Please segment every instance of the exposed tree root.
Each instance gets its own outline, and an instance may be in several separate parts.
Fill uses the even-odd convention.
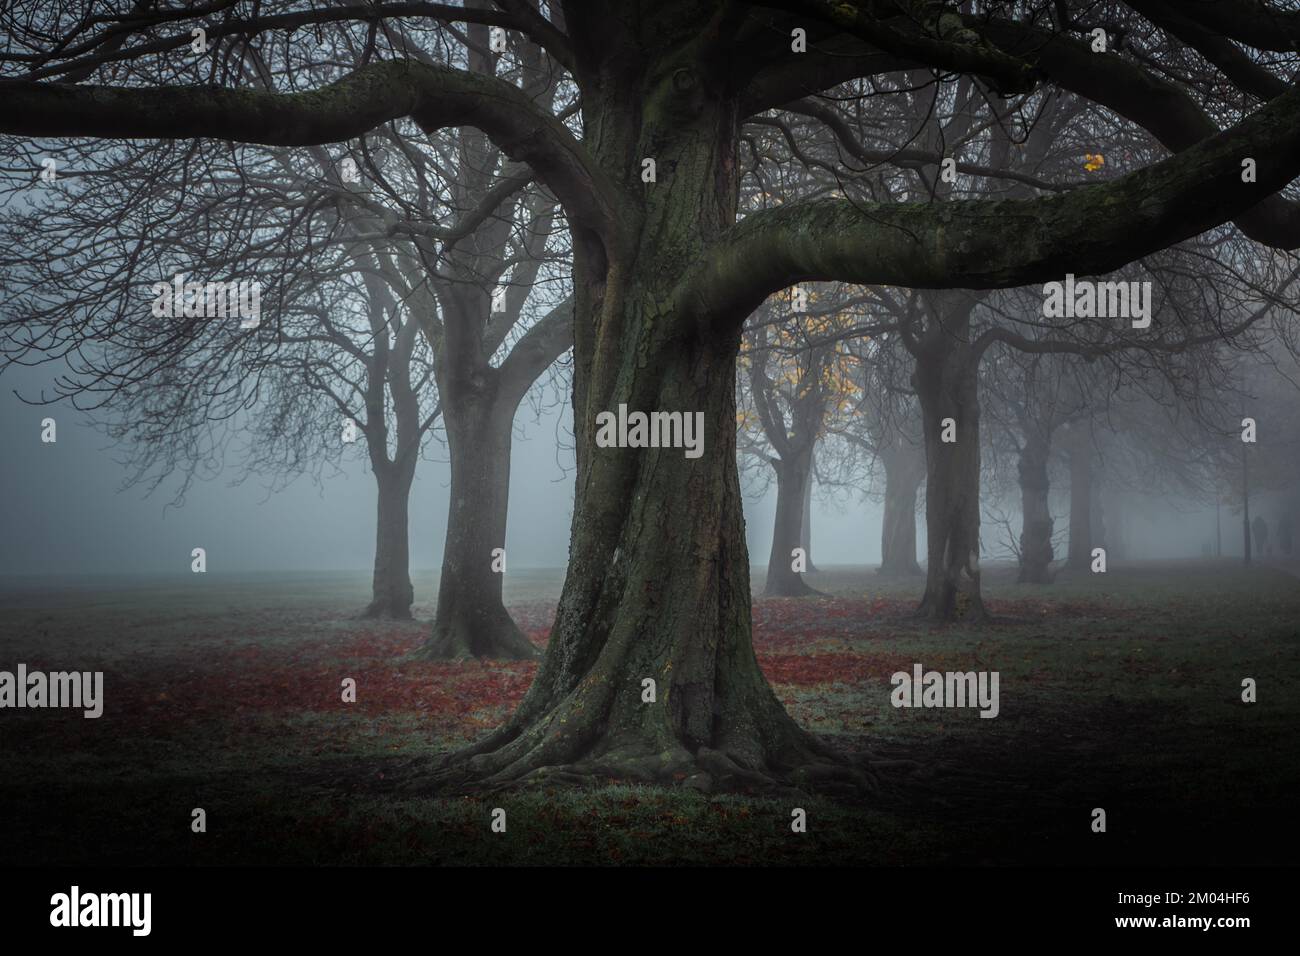
[[[787,796],[817,794],[850,799],[879,795],[881,789],[880,770],[900,771],[916,766],[907,761],[879,761],[869,754],[846,755],[810,737],[803,758],[792,765],[752,765],[744,756],[700,746],[693,754],[683,746],[670,746],[656,753],[634,743],[622,747],[610,746],[565,762],[548,763],[529,752],[503,767],[501,753],[523,736],[512,737],[504,728],[481,741],[445,756],[432,771],[416,772],[400,786],[408,792],[447,794],[497,792],[540,786],[597,787],[617,783],[690,789],[702,793],[740,793],[759,796]]]
[[[396,605],[386,601],[372,601],[358,616],[363,620],[383,620],[408,621],[413,619],[409,604],[405,606]]]
[[[502,610],[500,614],[491,614],[474,621],[435,622],[432,637],[412,653],[412,658],[419,660],[467,660],[472,659],[533,660],[540,657],[540,652],[523,634],[508,613]]]
[[[984,604],[977,585],[971,590],[958,590],[950,600],[935,600],[927,593],[915,612],[915,618],[941,623],[961,623],[977,625],[990,624],[992,619]]]
[[[881,579],[898,580],[925,576],[925,572],[919,563],[913,562],[909,565],[899,566],[895,564],[883,565],[876,569],[876,573]]]
[[[830,597],[827,593],[814,588],[806,582],[802,576],[788,578],[779,584],[769,584],[765,586],[764,597]]]

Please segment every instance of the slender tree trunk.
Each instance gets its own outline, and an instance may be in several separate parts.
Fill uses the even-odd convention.
[[[1107,533],[1107,525],[1102,494],[1102,482],[1094,475],[1091,484],[1090,517],[1090,528],[1092,547],[1106,549],[1109,558],[1113,560],[1117,556],[1112,552]]]
[[[910,446],[882,451],[881,458],[885,472],[885,489],[881,544],[882,561],[877,573],[885,577],[896,578],[920,576],[923,572],[917,560],[916,507],[918,493],[925,471],[923,456]]]
[[[374,350],[366,371],[364,426],[366,448],[377,485],[376,545],[372,581],[372,599],[363,616],[370,618],[410,619],[414,593],[410,579],[409,528],[409,499],[422,437],[419,421],[419,399],[409,380],[410,362],[416,331],[410,323],[390,340],[389,316],[396,307],[389,290],[372,271],[365,278]],[[384,395],[391,399],[392,422],[397,446],[389,459],[390,424]]]
[[[813,477],[813,457],[810,456],[809,472],[805,484],[801,535],[799,545],[803,548],[807,564],[807,571],[815,573],[818,569],[813,560],[811,545],[811,524]]]
[[[1068,566],[1072,572],[1082,573],[1090,571],[1092,558],[1092,524],[1091,505],[1092,501],[1091,440],[1086,423],[1076,423],[1070,426],[1069,466],[1070,470],[1070,516],[1068,558]]]
[[[802,573],[793,570],[794,549],[800,546],[805,506],[805,490],[810,484],[810,454],[803,454],[790,461],[777,459],[773,463],[777,476],[777,501],[772,544],[769,558],[765,590],[765,596],[803,596],[819,593],[805,583]]]
[[[398,465],[376,475],[378,488],[376,546],[372,582],[372,601],[363,614],[368,618],[410,619],[413,591],[409,571],[409,494],[415,468]]]
[[[1018,469],[1022,498],[1023,525],[1020,540],[1020,565],[1018,582],[1048,584],[1054,579],[1049,566],[1054,558],[1052,542],[1053,522],[1050,512],[1048,499],[1050,488],[1048,473],[1049,444],[1043,437],[1031,436],[1026,439],[1019,456]]]
[[[678,1],[626,47],[630,52],[591,83],[583,106],[589,143],[608,169],[621,169],[636,219],[629,223],[632,249],[610,251],[577,231],[574,243],[574,421],[577,473],[569,567],[547,651],[526,697],[505,726],[453,756],[444,770],[460,787],[459,773],[484,786],[528,780],[621,779],[711,789],[761,788],[835,776],[864,787],[867,779],[792,721],[764,679],[751,644],[751,595],[736,452],[735,370],[743,315],[696,314],[673,304],[672,283],[697,260],[705,243],[735,220],[738,168],[734,155],[739,128],[737,104],[705,73],[713,61],[687,57],[712,14],[708,6]],[[703,416],[704,454],[691,459],[682,448],[597,447],[596,416],[622,404],[632,411],[674,411]],[[657,160],[658,181],[647,184],[639,179],[645,154]]]
[[[1107,500],[1109,504],[1105,512],[1109,517],[1107,522],[1108,528],[1105,545],[1108,549],[1108,555],[1114,560],[1119,561],[1128,560],[1128,540],[1125,533],[1124,512],[1124,505],[1122,495],[1113,489]]]
[[[514,406],[490,393],[480,397],[466,396],[463,401],[444,403],[443,416],[447,431],[451,469],[450,500],[436,615],[431,637],[417,654],[428,659],[492,658],[531,659],[539,653],[518,628],[503,604],[504,553],[508,503],[511,445]]]
[[[1249,498],[1249,472],[1246,445],[1243,441],[1242,460],[1243,490],[1243,527],[1244,549],[1244,562],[1248,567],[1252,562],[1252,533],[1250,521]]]
[[[987,619],[980,591],[979,540],[980,516],[980,454],[977,374],[978,360],[967,341],[966,320],[938,327],[928,334],[913,377],[922,412],[926,455],[927,585],[917,614],[938,621]],[[955,441],[944,442],[944,432],[955,428]]]
[[[1219,495],[1217,487],[1214,491],[1214,557],[1219,558],[1223,558],[1223,520],[1219,514]]]

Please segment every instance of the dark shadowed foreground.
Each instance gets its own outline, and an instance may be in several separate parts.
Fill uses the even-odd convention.
[[[754,603],[755,645],[763,672],[797,723],[836,748],[875,752],[884,788],[879,796],[700,794],[686,787],[641,787],[612,779],[587,788],[537,787],[466,796],[427,796],[405,786],[416,767],[499,726],[525,693],[537,663],[447,663],[413,659],[428,625],[355,620],[369,581],[362,575],[80,581],[56,586],[11,578],[1,592],[0,668],[103,670],[106,706],[98,721],[65,711],[8,711],[0,725],[3,863],[362,864],[463,863],[1218,863],[1291,862],[1296,848],[1293,795],[1300,787],[1300,763],[1291,730],[1300,715],[1300,580],[1282,568],[1181,563],[1131,565],[1046,588],[1012,584],[1014,569],[986,573],[992,627],[932,626],[912,617],[921,585],[882,584],[868,568],[836,568],[810,577],[830,598],[759,599]],[[897,709],[890,705],[890,675],[916,663],[933,670],[998,670],[1001,713],[990,720],[973,710]],[[517,572],[506,582],[507,603],[526,636],[540,648],[548,641],[560,573]],[[1258,703],[1239,700],[1243,677],[1258,681]],[[1089,831],[1094,807],[1108,811],[1107,833]],[[792,808],[808,811],[807,833],[790,831]],[[206,810],[207,833],[191,833],[191,810]],[[341,681],[356,679],[357,703],[341,702]],[[496,806],[508,813],[505,834],[489,829]],[[418,594],[437,593],[417,578]]]

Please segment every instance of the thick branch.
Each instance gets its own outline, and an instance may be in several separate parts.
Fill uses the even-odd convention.
[[[383,61],[370,64],[319,90],[297,93],[270,93],[258,90],[199,87],[125,88],[16,81],[0,83],[6,108],[0,115],[0,132],[37,137],[54,136],[177,139],[202,138],[280,146],[313,145],[355,138],[389,121],[409,116],[426,132],[459,125],[480,128],[510,159],[528,164],[553,191],[575,226],[595,233],[609,246],[615,246],[622,198],[583,147],[554,116],[541,112],[522,91],[496,78],[413,61]]]
[[[912,148],[873,150],[859,142],[843,116],[832,107],[813,99],[804,99],[782,105],[783,111],[809,116],[820,121],[830,129],[843,149],[864,164],[870,166],[888,164],[904,168],[911,168],[940,165],[945,157],[941,154],[922,149]],[[1009,169],[962,161],[956,163],[957,171],[973,176],[1002,179],[1027,185],[1040,190],[1059,191],[1074,188],[1079,183],[1056,183]]]
[[[1300,12],[1281,10],[1263,0],[1198,0],[1178,4],[1180,14],[1195,20],[1207,28],[1228,38],[1262,50],[1285,52],[1300,49]]]
[[[1119,56],[1094,54],[1087,45],[1068,37],[1006,21],[978,21],[969,17],[967,22],[1006,49],[1041,69],[1050,81],[1089,100],[1102,105],[1145,128],[1172,152],[1184,149],[1220,132],[1216,124],[1183,89],[1157,77]],[[1300,246],[1300,205],[1272,195],[1235,221],[1245,235],[1267,245],[1288,249]],[[1267,154],[1261,149],[1252,154],[1262,162]],[[1191,5],[1179,6],[1184,15]]]
[[[1066,273],[1101,274],[1230,220],[1287,184],[1300,170],[1300,91],[1291,90],[1230,129],[1166,160],[1108,183],[1037,199],[895,204],[858,204],[842,199],[777,206],[748,216],[725,234],[679,288],[680,306],[707,321],[740,321],[768,295],[797,281],[822,280],[928,288],[1004,288],[1059,278]],[[1242,161],[1249,156],[1258,160],[1257,183],[1242,182]]]
[[[568,297],[527,330],[514,345],[500,367],[502,389],[519,401],[541,374],[573,345],[573,297]]]
[[[957,11],[936,0],[869,0],[857,5],[826,0],[764,0],[765,5],[786,9],[825,21],[887,53],[951,72],[976,74],[985,77],[994,88],[1005,94],[1031,91],[1036,84],[1033,70],[1023,61],[999,49],[985,38],[967,28]]]
[[[918,67],[917,61],[876,50],[854,37],[838,36],[798,54],[786,52],[773,62],[761,68],[746,84],[741,106],[742,115],[750,116],[812,94],[829,89],[856,78],[897,72]]]
[[[1218,69],[1238,88],[1262,100],[1270,99],[1285,92],[1288,87],[1284,81],[1259,64],[1226,37],[1181,14],[1175,5],[1159,0],[1129,0],[1129,5],[1153,22],[1196,50]]]
[[[518,8],[511,12],[440,3],[413,2],[372,5],[346,5],[249,18],[234,17],[205,26],[209,41],[231,36],[246,38],[272,31],[290,32],[303,27],[334,23],[377,22],[385,19],[424,18],[501,26],[522,31],[566,68],[573,69],[572,51],[565,36],[544,18],[521,4],[507,4]],[[146,54],[162,53],[187,46],[193,41],[188,30],[170,36],[145,41],[123,49],[124,42],[130,34],[164,23],[201,16],[205,10],[137,13],[122,17],[101,34],[63,52],[74,59],[31,70],[30,79],[40,79],[64,73],[66,78],[86,76],[98,66],[108,62],[136,59]],[[0,55],[0,61],[45,63],[51,58],[45,54],[8,54]]]

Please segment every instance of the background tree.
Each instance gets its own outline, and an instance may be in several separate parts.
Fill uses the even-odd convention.
[[[317,145],[301,151],[186,147],[184,163],[169,144],[105,148],[58,143],[68,185],[42,191],[42,226],[58,251],[53,261],[27,245],[35,219],[17,204],[8,233],[16,279],[38,290],[59,273],[92,259],[120,268],[115,278],[78,290],[88,319],[70,325],[61,314],[63,302],[25,298],[8,317],[6,351],[15,361],[79,359],[56,398],[93,393],[96,405],[122,410],[104,423],[114,437],[137,442],[136,474],[155,483],[175,470],[209,469],[229,443],[244,444],[248,467],[274,476],[318,472],[337,460],[343,448],[341,422],[355,418],[379,491],[372,615],[408,618],[413,595],[409,577],[408,502],[417,450],[444,411],[454,484],[434,632],[426,655],[536,656],[501,605],[501,574],[492,571],[494,548],[504,548],[511,432],[515,411],[529,389],[569,346],[571,314],[564,300],[562,276],[541,272],[553,234],[554,201],[532,187],[527,168],[509,164],[485,139],[449,131],[415,150],[380,128],[341,154]],[[249,276],[251,266],[269,291],[264,307],[278,324],[274,335],[245,336],[239,349],[213,342],[199,325],[156,327],[150,340],[139,324],[138,274],[162,249],[172,249],[178,268]],[[402,50],[423,42],[448,57],[447,38],[385,22],[382,31],[342,31],[327,44],[333,62],[367,61],[383,43]],[[322,83],[330,66],[297,64],[293,51],[259,48],[243,52],[242,79],[258,88]],[[539,73],[539,51],[516,36],[503,74],[542,96],[554,94],[554,77]],[[375,303],[371,319],[335,320],[343,301],[324,303],[306,290],[335,276]],[[485,25],[460,57],[491,73],[504,58],[489,51]],[[127,208],[109,184],[135,178],[144,163],[154,170],[147,187],[130,189]],[[218,349],[232,358],[188,362],[184,350]],[[11,189],[31,189],[26,169],[11,178]],[[109,240],[120,244],[120,260],[101,258]],[[84,343],[110,340],[110,349],[85,351]],[[251,426],[243,413],[256,407],[261,421]],[[43,147],[23,143],[33,163]],[[222,399],[204,406],[205,391]]]
[[[1005,349],[984,362],[985,386],[991,416],[1015,454],[1022,524],[1016,550],[1019,565],[1018,582],[1046,584],[1052,581],[1054,519],[1051,513],[1049,467],[1055,433],[1079,414],[1079,386],[1065,357],[1051,354],[1030,354]]]
[[[91,149],[68,142],[48,150],[20,142],[16,147],[32,161],[51,151],[65,164],[65,176],[34,191],[26,171],[8,175],[7,190],[30,195],[30,201],[7,203],[0,231],[6,275],[6,306],[0,338],[6,363],[54,363],[61,372],[47,401],[67,400],[86,411],[125,449],[132,480],[154,488],[176,475],[175,499],[182,501],[193,479],[217,472],[233,446],[249,472],[266,474],[274,484],[336,466],[350,450],[349,429],[364,443],[379,489],[372,615],[410,617],[411,595],[405,509],[415,462],[439,415],[430,362],[413,319],[373,278],[373,257],[344,250],[347,227],[326,203],[299,201],[292,184],[329,175],[311,156],[248,156],[227,147],[119,144]],[[256,317],[235,315],[237,301],[218,296],[219,315],[207,316],[204,289],[189,297],[192,315],[172,307],[157,315],[155,281],[170,291],[177,275],[185,282],[237,281],[260,289]],[[29,238],[38,231],[50,245],[36,248]]]
[[[924,574],[917,560],[917,503],[926,472],[919,408],[910,385],[911,361],[896,333],[877,330],[877,334],[848,341],[848,349],[855,364],[851,373],[857,383],[857,400],[853,413],[832,424],[831,431],[846,449],[844,462],[852,476],[854,463],[865,465],[863,476],[848,479],[869,486],[873,483],[882,483],[881,563],[876,572],[886,578],[905,578]],[[880,328],[887,329],[897,324],[892,317],[902,306],[884,297],[878,300],[881,315]]]
[[[865,297],[841,288],[797,289],[798,295],[771,300],[755,313],[755,321],[743,337],[741,365],[746,373],[738,378],[749,386],[742,390],[741,445],[773,469],[777,486],[776,513],[765,587],[767,596],[801,596],[816,593],[795,568],[795,550],[807,543],[807,523],[815,447],[828,428],[851,408],[855,397],[843,336],[851,329],[855,334],[862,322],[853,309]],[[807,569],[805,549],[802,564]]]

